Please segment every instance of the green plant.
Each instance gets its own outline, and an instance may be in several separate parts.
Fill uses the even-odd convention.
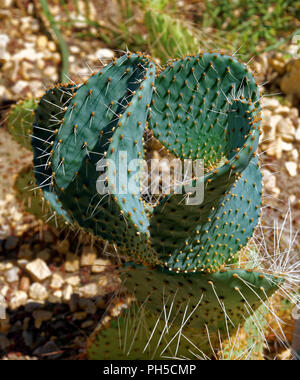
[[[193,346],[207,355],[212,351],[216,354],[220,339],[228,338],[231,344],[231,334],[251,323],[260,331],[264,328],[257,315],[259,306],[267,307],[268,298],[282,285],[282,279],[261,269],[238,268],[239,255],[251,237],[259,217],[261,202],[261,175],[256,154],[260,131],[259,93],[255,81],[246,66],[229,56],[207,53],[173,61],[161,72],[156,73],[156,68],[150,57],[139,54],[128,53],[103,68],[82,85],[74,88],[57,87],[47,92],[36,112],[32,141],[37,184],[46,192],[52,192],[59,201],[69,220],[97,236],[117,245],[119,250],[128,260],[119,269],[126,286],[138,300],[119,321],[119,328],[113,323],[112,327],[96,331],[89,343],[89,353],[92,358],[117,358],[124,353],[127,358],[150,358],[186,356]],[[193,176],[187,188],[184,181],[157,202],[149,202],[149,194],[141,193],[140,180],[144,167],[137,173],[129,167],[132,160],[141,160],[145,154],[143,137],[146,128],[172,156],[180,159],[204,160],[204,175]],[[191,186],[204,186],[204,201],[200,204],[189,204]],[[116,337],[121,329],[125,343],[131,342],[125,351],[117,345]],[[124,172],[128,186],[119,188],[123,183],[115,175]],[[179,345],[184,330],[184,338],[189,344]],[[261,338],[260,353],[264,345],[263,334]],[[99,177],[99,166],[106,172]],[[161,349],[162,343],[167,340],[167,344]]]
[[[144,17],[147,34],[147,42],[152,56],[161,60],[161,64],[165,64],[170,57],[178,58],[200,51],[200,41],[198,41],[191,25],[181,17],[175,4],[169,0],[144,0],[142,3],[142,8],[144,12]]]
[[[73,85],[58,85],[57,87],[47,91],[43,97],[41,102],[37,99],[28,98],[12,106],[8,114],[7,121],[7,130],[21,146],[32,151],[32,146],[31,142],[33,130],[35,128],[40,130],[41,138],[49,138],[48,132],[50,127],[52,135],[57,128],[57,121],[60,116],[57,107],[61,107],[69,98],[70,94],[74,87]],[[53,220],[55,225],[61,225],[69,222],[69,218],[62,208],[58,199],[54,193],[50,190],[50,184],[45,181],[45,175],[42,168],[47,167],[47,162],[48,156],[44,154],[44,143],[38,138],[34,145],[34,149],[35,157],[38,162],[35,167],[31,166],[24,168],[19,174],[15,183],[15,189],[18,198],[23,201],[27,211],[39,218]],[[36,195],[36,193],[42,193],[42,197]],[[35,125],[35,120],[38,120],[39,125]]]
[[[213,28],[215,32],[215,39],[219,36],[224,38],[224,44],[230,43],[232,50],[237,50],[247,59],[266,50],[276,50],[281,44],[289,41],[288,34],[295,32],[299,27],[300,2],[291,0],[269,0],[263,3],[251,2],[247,2],[242,0],[230,1],[212,0],[214,1],[206,1],[206,7],[205,11],[196,22],[202,24],[202,28]]]

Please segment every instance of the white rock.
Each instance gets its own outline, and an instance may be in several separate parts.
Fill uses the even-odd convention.
[[[95,297],[98,293],[98,288],[97,284],[93,283],[91,283],[86,285],[85,285],[79,288],[78,291],[82,296],[87,297]]]
[[[295,132],[295,128],[293,122],[288,118],[284,118],[286,119],[282,119],[278,122],[277,127],[279,133],[282,139],[283,140],[287,142],[293,142],[294,140]]]
[[[29,263],[28,260],[24,259],[19,259],[17,262],[18,266],[23,269],[25,269],[27,264]]]
[[[69,301],[71,298],[73,291],[73,289],[71,285],[67,284],[63,290],[62,295],[64,301]]]
[[[70,277],[65,280],[67,284],[71,285],[72,286],[78,286],[80,284],[80,280],[81,281],[79,276],[73,276],[71,277]]]
[[[6,271],[11,269],[13,268],[13,264],[9,262],[10,263],[0,263],[0,272],[2,271]]]
[[[289,199],[292,205],[295,201],[296,201],[297,197],[293,194],[289,196]]]
[[[293,145],[292,143],[288,143],[284,141],[283,142],[282,140],[280,145],[282,150],[287,152],[291,152],[293,149]]]
[[[105,48],[101,49],[98,49],[96,52],[96,57],[99,59],[104,59],[109,60],[114,58],[115,54],[112,50]]]
[[[78,47],[79,46],[73,45],[69,47],[70,52],[74,54],[78,54],[80,52],[80,48]]]
[[[300,126],[297,128],[297,129],[295,133],[295,138],[297,142],[300,142]],[[300,125],[300,118],[299,120],[299,125]]]
[[[79,270],[80,269],[80,265],[78,256],[74,254],[68,253],[67,256],[66,260],[64,265],[66,272],[75,272]]]
[[[294,148],[296,149],[292,149],[288,154],[289,159],[287,160],[292,161],[298,162],[299,158],[299,153],[298,149]]]
[[[55,273],[52,275],[51,284],[50,282],[50,287],[53,289],[59,289],[63,286],[64,282],[64,280],[59,274]]]
[[[18,267],[14,267],[9,270],[5,272],[5,278],[8,283],[10,283],[17,282],[19,279],[19,269]]]
[[[62,291],[60,290],[55,290],[57,291],[53,292],[53,296],[59,299],[63,298],[62,297]]]
[[[16,94],[18,94],[24,90],[29,84],[29,82],[22,80],[20,80],[16,82],[14,86],[11,87],[12,92]]]
[[[109,260],[101,259],[97,259],[96,261],[95,259],[94,265],[92,267],[92,272],[95,273],[100,273],[106,270],[109,265],[110,267],[111,263]]]
[[[49,277],[50,277],[52,273],[46,263],[42,260],[38,258],[38,259],[35,260],[27,265],[26,266],[26,270],[28,271],[35,281],[43,281]]]
[[[32,299],[42,301],[46,299],[48,295],[47,289],[44,286],[37,282],[36,282],[32,284],[29,289],[29,294]]]
[[[10,59],[10,55],[6,50],[8,42],[9,44],[10,39],[8,35],[4,34],[0,34],[0,59],[6,60]]]
[[[92,266],[94,263],[97,257],[97,251],[95,247],[85,246],[82,250],[81,260],[80,262],[81,266]]]
[[[285,166],[290,176],[293,177],[297,175],[297,163],[295,162],[290,161],[285,163]]]
[[[0,293],[2,297],[6,297],[7,293],[9,289],[9,286],[7,285],[5,285],[1,287],[0,292]]]
[[[41,36],[38,36],[37,41],[36,39],[37,46],[40,50],[44,50],[47,46],[48,42],[48,40],[47,36],[43,35],[39,35]]]
[[[15,309],[18,308],[26,303],[28,297],[26,293],[26,292],[17,290],[19,291],[14,291],[11,296],[10,303],[9,301],[9,306],[11,309]]]
[[[0,8],[10,8],[12,6],[13,0],[1,0],[0,3]]]
[[[263,181],[264,185],[268,190],[272,190],[272,188],[276,187],[276,176],[272,174],[269,170],[265,169],[262,169],[263,177]]]
[[[44,71],[44,75],[52,79],[52,78],[56,78],[57,77],[57,73],[56,68],[52,66],[48,66]]]
[[[263,97],[261,101],[261,104],[262,108],[266,108],[272,110],[277,110],[281,105],[278,99],[271,97]]]
[[[39,53],[36,51],[35,44],[33,43],[27,43],[25,42],[24,44],[25,48],[17,52],[17,53],[12,56],[12,60],[15,61],[22,61],[25,59],[30,59],[31,62],[41,60],[43,57],[43,53]]]

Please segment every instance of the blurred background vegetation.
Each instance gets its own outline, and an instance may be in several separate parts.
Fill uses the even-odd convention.
[[[231,53],[238,51],[239,56],[245,61],[265,51],[276,50],[283,51],[294,35],[300,32],[300,0],[267,0],[261,3],[253,1],[237,0],[226,1],[220,0],[122,0],[108,1],[95,0],[91,1],[35,0],[36,10],[46,17],[59,43],[64,59],[64,71],[67,72],[67,47],[62,36],[73,32],[73,37],[88,40],[94,38],[101,40],[110,48],[114,49],[149,52],[164,64],[168,59],[195,53],[202,50],[220,50]],[[59,14],[54,17],[50,10],[60,8]]]

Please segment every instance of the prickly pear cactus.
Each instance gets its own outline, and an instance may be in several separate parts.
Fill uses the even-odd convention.
[[[20,101],[12,107],[8,115],[7,124],[7,130],[21,146],[29,150],[33,149],[35,158],[34,161],[35,167],[25,167],[19,174],[15,183],[15,188],[17,196],[24,204],[27,211],[39,218],[58,226],[70,222],[66,213],[61,207],[59,200],[53,191],[49,191],[50,186],[45,179],[47,175],[47,163],[49,154],[41,139],[48,139],[55,134],[57,123],[63,116],[61,108],[69,99],[70,95],[75,91],[76,86],[72,85],[59,85],[56,87],[47,91],[41,100],[30,98]],[[35,138],[33,134],[37,128],[40,132],[40,137]],[[52,141],[49,141],[49,147]],[[40,194],[38,197],[36,193]]]
[[[281,285],[282,279],[274,275],[238,267],[239,253],[248,243],[258,222],[261,204],[261,175],[256,154],[260,132],[259,90],[247,67],[230,56],[207,53],[175,60],[160,72],[149,56],[128,53],[103,68],[82,85],[75,88],[57,87],[47,92],[37,108],[32,137],[36,182],[46,195],[51,193],[68,220],[101,238],[115,244],[128,261],[119,270],[128,290],[134,293],[138,304],[131,309],[144,317],[134,317],[140,327],[136,329],[128,310],[117,325],[113,322],[110,328],[98,330],[89,343],[89,353],[92,358],[139,358],[184,357],[192,350],[197,350],[209,356],[218,351],[220,338],[229,338],[250,318],[259,326],[255,319],[256,312]],[[193,176],[187,188],[184,182],[175,183],[175,188],[156,202],[150,202],[140,185],[145,170],[142,161],[145,154],[143,137],[146,129],[174,157],[183,162],[187,159],[204,161],[203,175]],[[191,187],[203,186],[204,192],[202,202],[186,202],[191,196]],[[120,331],[127,344],[118,346],[117,335]],[[137,171],[131,162],[138,163],[143,168]],[[105,173],[100,175],[99,168]]]
[[[14,138],[18,143],[27,149],[31,150],[31,140],[32,126],[34,119],[34,113],[38,105],[37,99],[28,98],[13,105],[8,115],[7,124],[7,128],[9,132]]]

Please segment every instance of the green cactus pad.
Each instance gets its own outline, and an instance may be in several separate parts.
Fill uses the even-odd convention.
[[[51,205],[53,210],[56,214],[65,218],[69,224],[70,220],[66,213],[63,209],[60,201],[55,191],[52,178],[53,174],[51,158],[52,156],[53,146],[55,138],[61,126],[64,114],[64,109],[68,104],[76,92],[78,86],[69,84],[59,85],[47,91],[40,101],[35,113],[35,117],[33,125],[32,146],[34,157],[34,171],[37,187],[43,190],[45,200]]]
[[[53,190],[52,171],[52,160],[51,160],[54,142],[63,121],[64,110],[76,92],[76,86],[71,85],[59,85],[51,89],[49,89],[41,99],[37,108],[33,125],[32,145],[34,156],[35,173],[37,184],[46,190]]]
[[[64,116],[64,122],[56,137],[52,165],[55,175],[56,191],[70,217],[82,227],[105,239],[115,243],[123,250],[139,259],[155,263],[155,256],[149,245],[148,238],[148,221],[138,186],[134,186],[135,190],[124,188],[124,195],[118,190],[121,183],[115,182],[115,174],[122,172],[122,161],[124,152],[128,163],[134,159],[139,161],[143,156],[143,144],[142,139],[153,90],[155,77],[155,66],[146,56],[130,54],[115,61],[96,74],[76,92]],[[125,174],[128,185],[138,181],[137,174],[134,169]],[[104,192],[98,192],[98,185],[101,181],[105,188]],[[99,166],[105,167],[104,174],[100,178]],[[117,167],[110,165],[113,160]]]
[[[56,173],[56,183],[58,187],[66,189],[71,182],[73,181],[83,162],[92,153],[100,139],[104,150],[102,154],[108,150],[111,137],[115,129],[129,113],[130,103],[139,89],[144,96],[145,92],[142,89],[144,80],[154,82],[155,69],[151,62],[148,58],[141,55],[133,54],[127,54],[105,67],[93,76],[83,85],[77,90],[76,94],[69,104],[64,117],[64,121],[58,133],[54,146],[53,163],[53,167]],[[145,110],[143,106],[138,120],[145,118]],[[147,74],[149,67],[149,78],[143,79]],[[102,155],[97,151],[99,161]],[[150,74],[154,76],[152,80]]]
[[[8,115],[7,123],[7,127],[8,131],[14,138],[18,143],[27,149],[31,151],[31,140],[30,136],[32,132],[32,126],[34,119],[34,112],[38,105],[37,100],[29,98],[19,102],[11,107],[11,109]]]
[[[268,323],[266,318],[269,312],[269,306],[267,301],[266,305],[262,305],[252,316],[248,318],[240,329],[223,343],[218,355],[221,360],[264,360],[264,352],[266,348],[266,341],[267,339],[265,335]]]
[[[251,315],[270,296],[278,289],[283,281],[279,278],[259,272],[247,271],[240,269],[226,270],[211,274],[192,273],[188,274],[179,274],[160,268],[151,269],[128,262],[121,271],[125,286],[133,292],[138,301],[153,312],[158,312],[164,308],[167,312],[172,311],[171,318],[177,324],[181,324],[184,315],[192,314],[186,325],[190,327],[199,329],[208,324],[210,332],[235,328]]]
[[[151,117],[149,121],[149,126],[156,138],[174,155],[181,158],[203,159],[208,167],[230,153],[230,144],[225,142],[230,129],[228,118],[232,102],[236,99],[251,101],[255,104],[259,98],[259,92],[255,81],[245,65],[237,61],[233,57],[216,54],[205,53],[200,55],[173,62],[164,70],[160,73],[155,82],[156,90],[152,100],[151,109]]]
[[[244,246],[252,235],[254,228],[257,223],[260,205],[261,175],[253,155],[257,148],[259,137],[259,110],[255,104],[259,95],[255,81],[245,66],[231,57],[214,54],[205,54],[174,62],[165,70],[160,73],[156,83],[156,91],[152,100],[149,125],[155,137],[177,158],[202,159],[207,172],[203,178],[192,182],[193,186],[203,184],[203,202],[192,206],[186,205],[185,201],[190,198],[189,188],[179,187],[174,193],[164,198],[154,210],[151,220],[151,244],[169,268],[186,271],[204,270],[216,271]],[[234,223],[234,228],[225,228],[227,222]],[[240,210],[246,211],[246,215],[240,214]],[[244,198],[244,192],[248,195],[248,199]],[[225,210],[223,204],[230,207]],[[249,178],[249,183],[243,183]],[[245,179],[240,179],[243,174]]]
[[[63,227],[69,221],[65,212],[62,208],[60,202],[54,193],[50,191],[43,191],[36,186],[36,181],[34,173],[33,166],[31,165],[23,169],[17,176],[14,187],[16,192],[17,198],[23,203],[25,210],[39,219],[47,222],[47,223],[57,227]],[[32,189],[36,189],[33,192]]]
[[[231,331],[232,337],[228,338],[228,333],[223,330],[213,331],[209,325],[196,329],[186,325],[177,325],[169,314],[167,310],[161,309],[159,313],[154,314],[138,303],[122,312],[121,316],[111,321],[109,325],[102,325],[92,333],[87,344],[88,360],[152,360],[175,359],[207,359],[211,358],[225,360],[229,359],[238,360],[252,360],[261,359],[265,343],[264,331],[265,325],[265,307],[261,308]]]
[[[155,208],[151,221],[151,230],[152,244],[160,255],[161,260],[165,262],[165,266],[175,271],[209,271],[213,272],[219,270],[224,264],[232,262],[240,251],[247,243],[252,236],[260,214],[262,183],[262,178],[257,159],[253,158],[247,168],[239,176],[231,175],[235,181],[230,187],[223,173],[223,183],[218,182],[217,173],[209,184],[206,180],[205,187],[204,202],[199,205],[186,205],[184,201],[185,194],[181,195],[173,195],[163,201]]]
[[[203,352],[211,354],[211,350],[209,344],[206,330],[184,329],[180,336],[180,326],[175,325],[169,320],[167,329],[164,314],[159,315],[155,315],[142,307],[137,305],[132,305],[130,309],[125,310],[119,318],[110,322],[110,326],[102,326],[94,332],[88,340],[87,348],[88,360],[158,360],[176,358],[193,358],[192,352],[196,352],[199,356],[203,357]],[[213,343],[217,342],[219,338],[217,334],[213,334],[210,338]]]

